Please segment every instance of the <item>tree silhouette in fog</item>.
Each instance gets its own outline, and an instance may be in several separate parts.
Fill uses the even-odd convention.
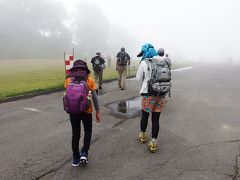
[[[109,44],[108,44],[111,49],[112,52],[110,53],[114,53],[113,56],[116,56],[116,53],[119,52],[121,47],[125,47],[127,52],[128,52],[132,59],[132,55],[139,51],[138,42],[139,41],[132,36],[134,35],[129,34],[127,30],[123,27],[118,26],[116,25],[112,25],[110,35]]]
[[[63,25],[63,20],[69,18],[65,8],[61,3],[56,3],[52,1],[43,0],[39,1],[23,0],[13,0],[9,1],[0,1],[0,40],[1,38],[0,47],[0,58],[14,58],[37,57],[54,57],[62,55],[63,50],[67,47],[71,46],[71,34],[69,30]]]
[[[93,4],[86,2],[79,2],[76,6],[77,8],[76,14],[73,15],[74,19],[73,24],[75,41],[79,45],[75,47],[80,50],[80,54],[86,54],[90,57],[94,55],[99,50],[103,52],[103,54],[107,54],[113,56],[115,56],[117,52],[123,46],[127,48],[128,52],[132,53],[136,51],[135,47],[137,47],[137,40],[130,35],[125,29],[109,22],[106,16],[102,10],[97,6]]]
[[[82,1],[77,2],[75,6],[75,11],[69,13],[64,5],[59,1],[55,1],[43,0],[39,1],[27,0],[0,0],[0,58],[51,58],[62,57],[64,51],[70,51],[72,47],[76,47],[76,54],[80,57],[92,57],[97,51],[101,51],[103,54],[115,56],[118,50],[123,46],[127,49],[129,53],[134,52],[134,47],[136,47],[136,40],[122,28],[110,23],[102,10],[96,5]]]
[[[79,2],[77,5],[77,9],[76,14],[73,15],[74,19],[73,23],[75,27],[74,37],[78,45],[78,49],[82,52],[79,54],[86,53],[90,56],[94,55],[97,51],[106,51],[108,44],[110,25],[106,17],[102,11],[98,6],[85,2]]]

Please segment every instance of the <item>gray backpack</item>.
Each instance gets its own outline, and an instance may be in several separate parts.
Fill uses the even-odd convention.
[[[164,95],[168,94],[170,98],[171,94],[170,92],[171,90],[171,70],[169,66],[165,60],[164,59],[158,60],[151,59],[147,59],[145,60],[148,66],[148,70],[150,71],[151,69],[151,77],[149,81],[148,82],[148,93],[151,95],[166,96]]]

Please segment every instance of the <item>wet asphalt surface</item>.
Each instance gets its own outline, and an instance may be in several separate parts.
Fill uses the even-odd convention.
[[[0,104],[0,179],[52,179],[57,180],[61,179],[106,180],[118,179],[139,180],[173,179],[180,180],[200,180],[204,179],[215,180],[228,179],[239,180],[240,132],[240,65],[218,64],[220,65],[196,65],[191,69],[173,72],[172,89],[172,96],[169,100],[160,119],[160,132],[158,142],[158,151],[154,154],[148,153],[147,144],[140,144],[137,138],[139,131],[140,109],[134,106],[139,103],[138,94],[140,86],[136,80],[127,81],[127,89],[121,92],[116,83],[103,84],[103,95],[99,96],[103,123],[100,126],[94,123],[92,143],[89,156],[89,164],[85,167],[80,166],[75,168],[71,167],[71,128],[68,116],[63,110],[62,103],[63,92],[59,92],[35,97],[28,99]],[[147,130],[148,138],[151,131],[151,120]],[[135,105],[130,102],[135,99]]]

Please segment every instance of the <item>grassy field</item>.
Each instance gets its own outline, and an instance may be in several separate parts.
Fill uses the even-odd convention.
[[[10,59],[6,60],[0,60],[0,80],[1,84],[0,89],[0,99],[3,99],[9,97],[26,94],[43,90],[59,88],[63,87],[65,75],[64,74],[64,63],[62,59],[17,59],[15,60]],[[111,80],[117,78],[117,73],[115,70],[115,64],[111,67],[107,67],[104,73],[104,80]],[[131,68],[131,75],[136,75],[137,66],[135,69]],[[133,64],[138,65],[137,61]]]
[[[65,75],[64,64],[63,59],[15,59],[17,60],[11,59],[6,60],[0,60],[0,80],[1,84],[0,89],[0,99],[3,99],[9,97],[21,95],[46,90],[59,88],[63,87]],[[104,80],[111,80],[117,78],[117,73],[115,70],[115,63],[113,62],[111,67],[107,67],[104,72]],[[130,75],[135,75],[138,67],[139,61],[135,60],[137,61],[132,61]],[[180,62],[174,62],[174,68],[186,66],[191,63],[182,61]],[[91,65],[88,66],[91,67]]]

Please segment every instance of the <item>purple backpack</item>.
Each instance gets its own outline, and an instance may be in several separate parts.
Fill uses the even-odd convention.
[[[68,113],[73,114],[78,114],[86,111],[87,107],[87,100],[88,92],[88,87],[85,81],[83,80],[79,82],[74,80],[69,84],[69,85],[66,90],[66,93],[63,99],[64,110]]]

